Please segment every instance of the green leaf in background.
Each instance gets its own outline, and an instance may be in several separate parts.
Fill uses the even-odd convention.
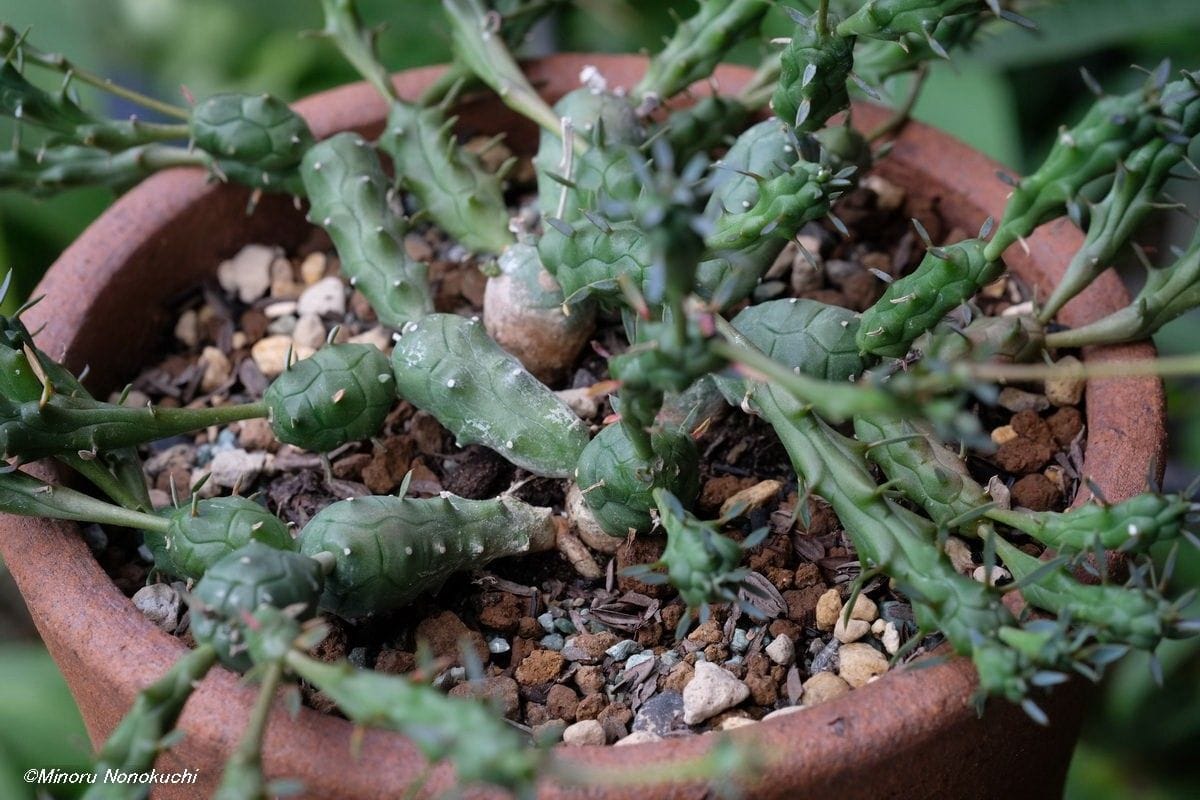
[[[948,132],[1009,167],[1020,164],[1021,148],[1015,96],[1011,85],[1001,74],[963,59],[959,64],[938,63],[933,66],[914,111],[915,118]],[[893,90],[894,97],[906,96],[908,78]]]
[[[82,721],[64,681],[44,648],[38,644],[12,642],[0,644],[0,794],[5,800],[35,796],[34,787],[23,782],[22,775],[27,769],[40,767],[87,771],[91,770],[88,741]],[[79,795],[68,786],[56,786],[55,797],[73,797]]]
[[[1200,2],[1196,0],[1072,0],[1068,2],[1046,3],[1022,10],[1037,22],[1038,30],[1033,34],[1013,26],[997,29],[972,50],[971,59],[996,68],[1010,68],[1049,62],[1062,62],[1106,48],[1124,44],[1141,37],[1159,35],[1183,28],[1200,28]]]

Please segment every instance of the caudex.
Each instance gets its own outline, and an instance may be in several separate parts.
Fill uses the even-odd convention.
[[[351,0],[323,0],[324,34],[382,95],[390,111],[377,141],[346,132],[318,142],[302,118],[270,96],[220,95],[181,109],[112,84],[0,27],[0,111],[18,121],[18,141],[0,157],[0,185],[43,195],[80,184],[129,185],[154,170],[188,164],[262,191],[291,193],[332,237],[344,272],[398,336],[390,360],[369,345],[331,344],[287,368],[258,403],[198,409],[132,408],[96,401],[78,379],[40,350],[16,314],[0,326],[0,442],[9,467],[0,478],[0,509],[10,513],[103,523],[140,532],[160,574],[188,579],[196,650],[145,691],[99,754],[99,767],[149,770],[197,680],[217,661],[260,681],[263,694],[220,786],[222,798],[257,798],[269,793],[259,754],[271,698],[279,685],[303,680],[322,690],[353,722],[403,731],[432,759],[451,759],[460,777],[530,795],[535,777],[554,768],[552,751],[533,748],[489,710],[409,680],[316,661],[306,653],[323,635],[319,614],[358,618],[400,607],[456,571],[555,545],[552,512],[506,496],[489,499],[368,497],[331,504],[295,535],[253,499],[181,497],[165,511],[151,508],[135,447],[153,440],[239,419],[265,416],[278,439],[320,452],[376,434],[397,395],[431,414],[463,443],[482,444],[535,475],[575,479],[596,522],[615,538],[664,528],[668,541],[661,562],[643,568],[642,578],[670,582],[691,609],[681,633],[713,603],[753,603],[741,544],[693,513],[700,457],[691,434],[718,398],[771,424],[787,451],[800,489],[831,504],[863,564],[855,590],[880,574],[910,597],[922,634],[938,633],[978,667],[981,699],[996,694],[1043,720],[1037,697],[1075,672],[1094,679],[1114,657],[1198,630],[1150,564],[1150,552],[1196,539],[1186,529],[1196,508],[1190,497],[1150,491],[1115,504],[1102,498],[1057,514],[1002,507],[966,470],[957,445],[980,441],[967,398],[988,397],[987,370],[1003,367],[1052,378],[1047,351],[1141,339],[1200,302],[1200,234],[1186,250],[1155,264],[1131,305],[1080,329],[1057,327],[1054,314],[1105,271],[1147,217],[1168,207],[1161,192],[1168,177],[1193,168],[1186,151],[1200,130],[1200,75],[1160,66],[1125,94],[1096,93],[1090,111],[1062,132],[1040,168],[1013,183],[1005,214],[962,242],[935,244],[918,225],[926,256],[861,314],[805,299],[745,303],[784,247],[809,222],[829,217],[834,204],[887,150],[911,103],[869,137],[840,120],[854,89],[923,70],[997,20],[1029,24],[1002,0],[884,0],[774,4],[761,0],[702,0],[632,87],[609,87],[599,73],[549,107],[521,72],[511,51],[558,0],[443,0],[456,60],[423,98],[399,97]],[[407,255],[402,240],[414,222],[398,212],[397,192],[466,248],[499,262],[488,293],[506,288],[527,301],[517,312],[583,346],[599,313],[621,317],[629,346],[609,359],[618,419],[594,435],[548,387],[499,344],[492,322],[435,312],[424,266]],[[453,108],[459,95],[483,88],[541,127],[536,163],[540,222],[511,218],[503,196],[507,166],[495,173],[455,138]],[[1006,270],[1003,253],[1044,223],[1066,215],[1085,232],[1084,244],[1049,297],[1021,317],[951,316]],[[741,91],[671,104],[710,74],[734,43],[756,35],[766,14],[786,12],[794,30]],[[82,109],[73,92],[79,82],[118,94],[170,122],[107,119]],[[957,573],[942,546],[950,533],[978,543],[988,574],[1003,565],[1016,581],[999,586]],[[42,482],[19,468],[45,456],[57,458],[94,486],[93,494]],[[61,74],[61,88],[47,92],[25,77],[37,69]],[[1129,556],[1127,580],[1107,574],[1109,550]],[[142,788],[103,786],[89,795],[134,796]],[[1017,545],[1031,541],[1055,556],[1038,560]],[[1024,596],[1023,614],[1001,601],[1014,589]]]

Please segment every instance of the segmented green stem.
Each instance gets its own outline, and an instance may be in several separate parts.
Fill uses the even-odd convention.
[[[1161,268],[1149,268],[1145,283],[1129,305],[1092,323],[1077,328],[1049,332],[1046,337],[1046,346],[1054,348],[1071,348],[1097,344],[1109,344],[1141,340],[1149,337],[1167,323],[1200,304],[1200,228],[1198,228],[1189,247],[1175,263]]]
[[[301,552],[315,558],[322,553],[333,554],[333,568],[327,575],[321,607],[349,619],[390,612],[409,603],[423,593],[437,588],[454,572],[480,568],[497,558],[543,551],[554,547],[556,533],[550,509],[531,506],[510,497],[474,501],[445,493],[439,497],[420,499],[387,496],[355,498],[332,504],[313,517],[300,534]]]
[[[132,707],[105,742],[98,755],[94,772],[98,778],[84,794],[85,800],[139,800],[148,794],[150,785],[133,781],[107,781],[102,778],[111,770],[123,774],[143,773],[150,770],[164,746],[164,738],[172,731],[185,703],[199,683],[216,661],[216,652],[212,647],[201,645],[178,660],[162,678],[139,692]]]
[[[645,75],[632,92],[639,98],[652,97],[655,105],[679,93],[696,81],[707,78],[731,47],[752,33],[759,24],[770,6],[766,0],[700,0],[697,12],[679,25],[664,49],[652,57]]]
[[[358,724],[394,730],[407,735],[430,761],[448,760],[454,765],[458,780],[463,784],[485,783],[513,791],[521,797],[531,797],[534,779],[542,754],[523,745],[517,733],[481,703],[450,697],[438,690],[396,675],[356,670],[346,663],[334,664],[323,663],[293,650],[285,657],[288,667],[333,700],[349,719]]]
[[[213,161],[206,153],[160,144],[146,144],[113,153],[103,149],[71,145],[53,146],[33,152],[18,148],[0,153],[0,189],[17,188],[37,196],[46,196],[75,187],[97,185],[121,189],[156,171],[179,166],[196,166],[210,169]]]
[[[588,439],[587,427],[566,404],[488,336],[479,319],[468,319],[452,314],[433,314],[406,328],[393,349],[392,361],[398,395],[432,414],[464,444],[477,443],[493,449],[513,463],[541,476],[569,477]]]
[[[262,770],[262,747],[272,705],[283,675],[282,663],[271,663],[266,666],[263,674],[258,696],[252,709],[247,726],[237,747],[225,766],[221,781],[214,795],[215,800],[265,800],[268,796],[267,785]]]
[[[329,232],[350,282],[363,293],[382,322],[393,327],[400,327],[432,311],[433,305],[425,264],[408,256],[404,244],[407,222],[392,210],[389,203],[389,183],[377,154],[360,135],[341,132],[317,144],[306,153],[301,168],[301,175],[311,201],[310,219]]]
[[[1144,552],[1157,543],[1173,541],[1179,537],[1186,517],[1194,511],[1194,505],[1182,496],[1145,493],[1112,505],[1088,504],[1062,512],[1037,512],[990,508],[986,513],[988,518],[1021,531],[1054,550],[1065,553],[1093,552],[1098,549],[1131,552]]]
[[[324,16],[324,27],[322,32],[332,40],[347,61],[389,101],[397,100],[398,96],[387,71],[378,60],[376,46],[377,31],[367,29],[363,26],[354,0],[320,0]]]
[[[452,42],[456,58],[498,94],[506,105],[552,133],[559,134],[560,119],[531,85],[514,59],[503,39],[498,33],[499,16],[488,12],[479,0],[443,0],[442,4],[451,26]],[[576,143],[580,151],[588,149],[586,143],[581,140]]]
[[[268,408],[263,402],[205,408],[139,408],[119,406],[57,395],[44,405],[37,401],[21,403],[0,400],[0,450],[6,458],[36,459],[66,453],[94,453],[133,446],[218,425],[265,416]]]

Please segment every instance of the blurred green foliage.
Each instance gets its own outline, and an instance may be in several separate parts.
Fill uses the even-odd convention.
[[[1166,56],[1189,68],[1200,68],[1200,0],[1064,0],[1036,4],[1026,12],[1040,24],[1038,34],[996,25],[971,53],[933,69],[915,116],[947,130],[1014,169],[1024,172],[1042,157],[1060,124],[1076,117],[1090,100],[1076,71],[1084,64],[1104,85],[1118,87],[1140,79],[1129,65],[1152,66]],[[18,27],[30,26],[33,43],[63,51],[85,66],[174,102],[224,89],[269,91],[290,99],[355,78],[350,69],[321,40],[296,34],[319,26],[316,0],[95,0],[52,4],[41,0],[0,0],[0,19]],[[1200,651],[1195,644],[1177,643],[1162,650],[1166,691],[1154,687],[1145,660],[1129,659],[1108,680],[1072,766],[1068,796],[1074,800],[1137,797],[1159,799],[1192,797],[1200,791],[1200,768],[1193,756],[1200,739]],[[0,798],[33,797],[19,775],[29,765],[79,766],[85,762],[86,740],[70,697],[44,650],[27,642],[3,642],[17,628],[0,624]],[[42,202],[0,192],[0,271],[15,270],[17,295],[27,293],[54,258],[112,199],[107,192],[81,190]],[[579,0],[577,9],[557,20],[557,30],[534,42],[531,51],[654,49],[671,27],[669,10],[691,11],[691,0]],[[395,21],[381,39],[384,60],[396,69],[444,60],[447,50],[438,0],[359,0],[365,19]],[[1196,382],[1171,385],[1172,472],[1177,478],[1200,468],[1200,404],[1195,403]],[[1157,343],[1169,353],[1200,337],[1200,319],[1192,315],[1165,328]],[[1200,583],[1200,559],[1192,553],[1181,560],[1180,579]],[[754,64],[763,56],[754,44],[737,49],[733,59]],[[786,35],[787,23],[777,10],[771,22],[773,35]],[[87,96],[113,113],[130,112],[106,98]],[[1175,234],[1169,225],[1155,236],[1169,241]],[[893,96],[902,96],[903,85],[885,87]]]

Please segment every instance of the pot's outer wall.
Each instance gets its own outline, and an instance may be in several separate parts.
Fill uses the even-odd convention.
[[[1077,685],[1060,689],[1044,703],[1054,726],[1040,730],[1008,703],[991,701],[983,721],[972,710],[973,668],[960,658],[930,668],[893,673],[838,700],[735,733],[765,756],[746,788],[753,797],[1059,797],[1087,692]],[[26,318],[43,348],[76,369],[90,363],[96,390],[104,391],[126,380],[162,338],[173,298],[214,272],[218,262],[251,241],[293,246],[306,234],[301,216],[283,199],[266,197],[252,216],[244,215],[247,193],[236,187],[208,185],[197,171],[177,170],[154,176],[116,202],[55,264],[36,291],[47,296]],[[102,741],[129,707],[137,690],[156,679],[183,653],[183,645],[144,619],[104,574],[82,543],[75,525],[0,516],[0,549],[81,709],[94,744]],[[349,752],[350,724],[306,709],[295,722],[279,707],[271,717],[264,767],[271,778],[298,777],[315,798],[398,798],[425,766],[416,749],[398,735],[369,730],[362,739],[359,762]],[[1164,443],[1164,402],[1160,382],[1149,379],[1092,381],[1087,390],[1088,438],[1085,471],[1114,501],[1142,491],[1146,467],[1161,455]],[[1007,189],[993,176],[998,165],[943,134],[913,123],[878,170],[916,195],[937,198],[948,223],[973,231],[987,215],[1000,216]],[[200,685],[181,718],[185,739],[158,762],[161,770],[199,770],[196,786],[161,788],[157,798],[208,797],[244,725],[255,692],[219,668]],[[701,754],[714,737],[691,737],[675,741],[618,748],[583,748],[562,753],[567,769],[588,765],[628,779],[640,768]],[[386,109],[372,90],[359,83],[299,102],[319,137],[346,128],[376,133]],[[1008,254],[1013,269],[1045,296],[1082,240],[1078,231],[1061,219],[1032,236],[1028,256],[1015,247]],[[641,57],[560,55],[531,64],[530,74],[552,100],[575,86],[581,66],[596,63],[614,85],[632,85],[646,68]],[[535,147],[535,130],[492,99],[465,103],[460,126],[479,132],[514,131],[508,143],[518,149]],[[540,796],[583,798],[701,798],[704,786],[567,788],[545,782]],[[1117,277],[1109,272],[1060,315],[1068,324],[1079,325],[1128,303]],[[1089,362],[1153,356],[1149,344],[1087,350]],[[437,68],[404,72],[395,79],[402,95],[413,97],[438,74]],[[732,91],[748,78],[746,69],[727,67],[717,71],[723,90]],[[453,774],[440,767],[422,795],[433,796],[453,787]],[[855,123],[867,129],[883,119],[884,110],[865,106],[855,110]]]

